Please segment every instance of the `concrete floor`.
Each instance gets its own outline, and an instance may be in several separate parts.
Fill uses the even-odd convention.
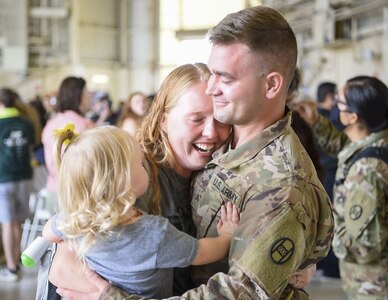
[[[13,283],[4,282],[0,282],[0,300],[31,300],[35,299],[36,285],[37,279],[36,281],[38,269],[24,269],[22,272],[22,277],[20,281]]]

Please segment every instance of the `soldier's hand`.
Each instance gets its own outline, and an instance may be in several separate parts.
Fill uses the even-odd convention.
[[[234,234],[234,231],[237,227],[239,223],[240,219],[240,218],[237,207],[231,202],[227,202],[226,205],[222,205],[221,208],[221,218],[218,224],[217,225],[217,229],[218,233],[220,236],[225,234],[232,235]]]

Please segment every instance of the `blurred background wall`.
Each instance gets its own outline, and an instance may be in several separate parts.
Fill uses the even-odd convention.
[[[107,91],[116,102],[127,98],[128,94],[136,90],[152,93],[157,90],[161,81],[175,66],[189,62],[206,62],[210,47],[206,37],[207,30],[216,24],[227,14],[249,6],[264,5],[272,7],[281,12],[290,23],[296,34],[299,46],[299,64],[303,78],[303,92],[315,96],[316,87],[323,79],[343,84],[346,79],[359,74],[375,75],[387,83],[388,73],[388,52],[384,52],[388,45],[388,0],[278,0],[258,1],[236,0],[0,0],[0,86],[8,86],[16,89],[24,99],[30,99],[39,94],[44,94],[57,89],[62,79],[70,74],[85,77],[90,91]]]

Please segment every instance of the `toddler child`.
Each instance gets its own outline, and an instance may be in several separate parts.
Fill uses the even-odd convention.
[[[221,209],[221,220],[217,227],[219,236],[215,238],[205,238],[198,240],[176,229],[165,218],[146,214],[134,206],[136,199],[144,193],[148,186],[148,175],[142,164],[142,153],[139,145],[134,138],[124,131],[112,126],[103,126],[88,130],[78,135],[74,133],[72,125],[68,125],[65,129],[57,130],[57,138],[54,151],[59,169],[59,197],[60,213],[51,218],[44,227],[43,237],[57,243],[66,239],[79,258],[85,261],[89,267],[108,280],[121,287],[130,293],[150,298],[165,298],[172,295],[172,268],[204,264],[216,261],[227,255],[234,231],[239,221],[238,209],[230,203]],[[90,287],[75,274],[68,288],[80,291],[87,291]]]

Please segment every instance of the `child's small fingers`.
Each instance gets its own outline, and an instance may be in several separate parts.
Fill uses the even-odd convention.
[[[217,224],[217,230],[219,230],[223,225],[223,223],[221,219],[220,219],[218,223]]]
[[[240,215],[241,215],[238,211],[237,207],[234,205],[233,207],[232,222],[236,224],[238,224],[240,220]]]
[[[227,202],[226,204],[227,220],[230,221],[231,221],[233,208],[234,204],[230,202]]]
[[[224,204],[223,206],[222,204],[221,209],[221,220],[224,222],[228,221],[227,220],[227,211]]]

